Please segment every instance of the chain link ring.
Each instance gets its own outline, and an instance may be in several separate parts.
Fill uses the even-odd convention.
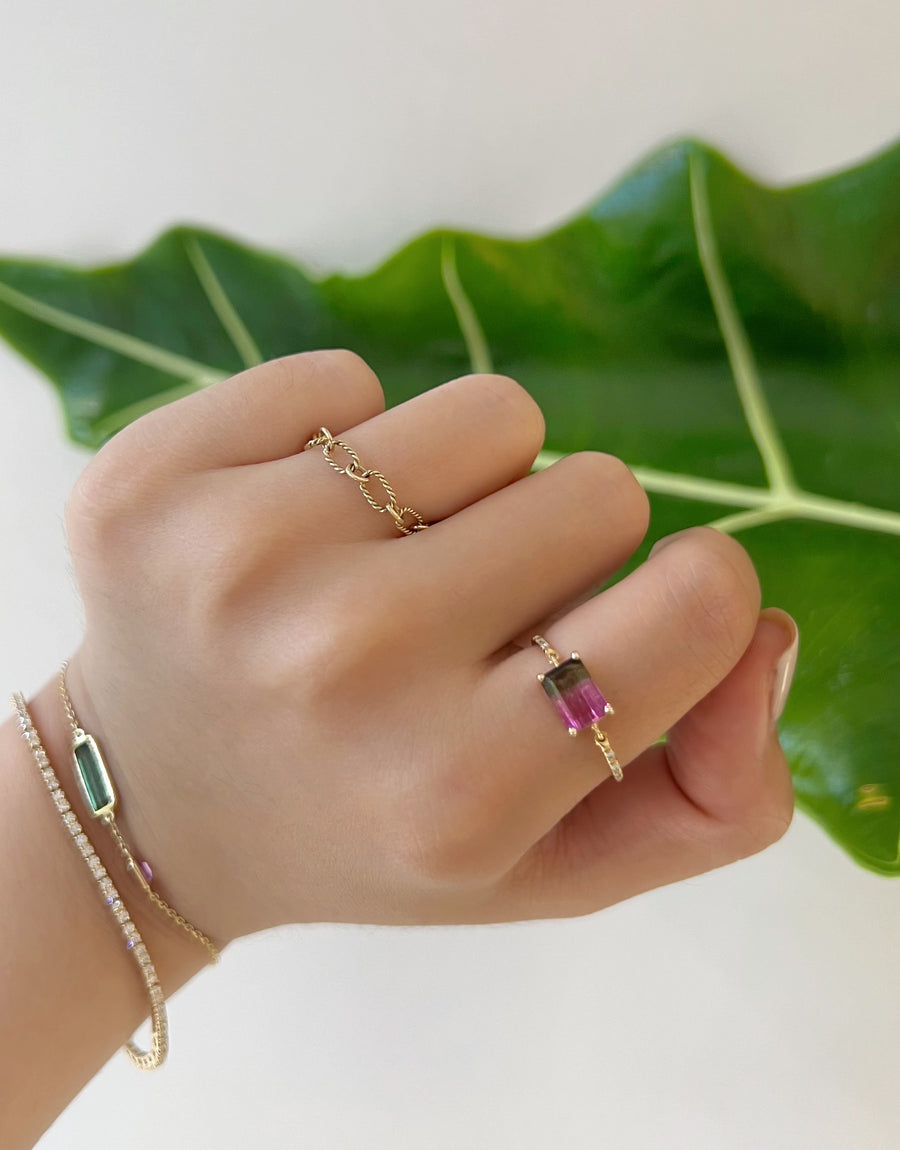
[[[356,481],[363,496],[375,511],[389,514],[398,530],[406,536],[425,529],[430,526],[419,513],[409,507],[401,507],[394,490],[384,475],[379,470],[363,468],[358,455],[352,447],[336,437],[325,427],[320,427],[317,433],[304,444],[303,450],[321,445],[326,460],[333,469]],[[332,457],[335,447],[343,448],[351,462],[342,466]],[[381,486],[385,502],[379,502],[368,486],[372,480]]]

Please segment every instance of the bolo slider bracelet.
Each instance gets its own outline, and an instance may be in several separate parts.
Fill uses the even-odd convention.
[[[135,879],[151,903],[191,937],[205,948],[213,964],[219,960],[219,951],[206,934],[191,923],[152,888],[153,872],[146,860],[138,860],[126,841],[116,821],[116,807],[118,799],[109,771],[95,739],[81,727],[66,686],[66,672],[69,662],[64,662],[59,673],[59,690],[69,722],[72,740],[72,759],[79,788],[90,812],[109,832],[130,873]]]
[[[143,1051],[130,1039],[124,1048],[133,1065],[142,1070],[156,1070],[165,1060],[169,1049],[168,1024],[164,996],[154,964],[123,900],[88,837],[84,832],[49,761],[22,694],[15,691],[13,699],[21,732],[67,831],[82,857],[99,892],[125,942],[125,948],[133,958],[149,998],[152,1033],[150,1050]]]

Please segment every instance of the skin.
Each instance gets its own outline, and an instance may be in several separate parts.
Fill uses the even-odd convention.
[[[753,563],[735,540],[703,527],[674,535],[625,580],[595,595],[640,544],[649,523],[647,498],[627,467],[612,455],[582,451],[530,476],[545,431],[541,411],[519,383],[503,375],[462,376],[386,412],[379,379],[350,351],[330,349],[271,361],[152,413],[118,433],[88,464],[66,504],[67,535],[87,621],[83,642],[70,661],[69,690],[82,724],[99,741],[119,790],[122,832],[154,866],[161,893],[222,946],[242,935],[287,922],[475,923],[586,915],[635,894],[735,861],[778,840],[792,820],[792,789],[772,710],[779,662],[797,632],[784,611],[763,611]],[[147,1014],[141,989],[14,726],[0,730],[5,763],[0,908],[10,943],[1,957],[2,1076],[14,1101],[0,1113],[0,1144],[28,1147]],[[203,950],[152,911],[80,807],[67,754],[65,723],[52,679],[33,701],[34,719],[69,797],[142,927],[168,993],[197,973]],[[570,740],[535,679],[548,660],[529,640],[539,632],[564,655],[576,649],[617,711],[604,725],[626,773],[617,785],[587,732]],[[405,537],[304,442],[322,425],[353,444],[366,467],[383,469],[400,497],[434,526]]]

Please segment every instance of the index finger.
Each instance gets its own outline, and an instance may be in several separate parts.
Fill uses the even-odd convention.
[[[266,462],[292,455],[324,424],[337,434],[384,411],[385,398],[377,375],[361,357],[346,349],[325,349],[298,353],[270,360],[146,414],[110,440],[120,445],[132,439],[152,455],[150,466],[173,473],[186,473]]]

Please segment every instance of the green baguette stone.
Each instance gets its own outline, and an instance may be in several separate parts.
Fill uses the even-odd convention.
[[[116,797],[113,785],[98,747],[91,735],[87,735],[74,745],[73,749],[78,777],[84,797],[93,814],[98,815],[113,807],[115,803]]]

